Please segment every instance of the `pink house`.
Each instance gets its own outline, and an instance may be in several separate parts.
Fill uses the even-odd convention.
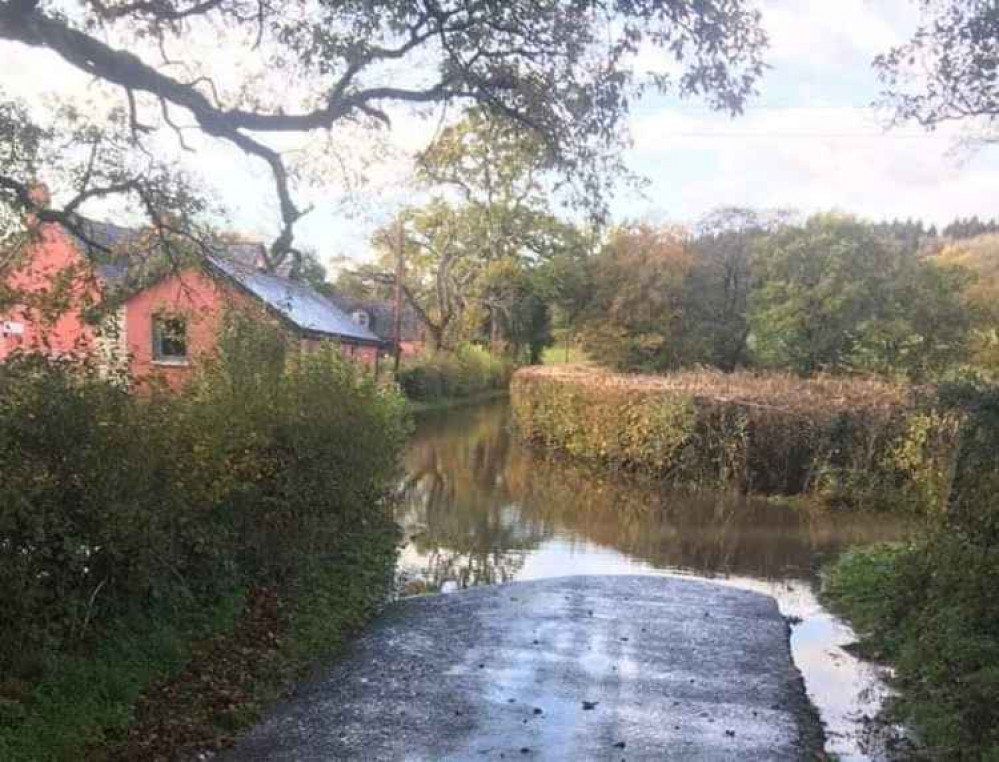
[[[257,244],[222,244],[202,267],[190,267],[138,284],[136,261],[127,256],[133,242],[137,247],[143,233],[109,224],[86,222],[87,239],[111,250],[124,252],[110,264],[95,264],[88,254],[88,246],[58,225],[42,225],[39,238],[24,254],[22,263],[8,281],[24,299],[0,315],[0,362],[18,349],[50,353],[97,356],[104,367],[124,369],[136,384],[158,377],[175,389],[185,381],[199,355],[213,351],[222,315],[230,308],[244,309],[273,318],[300,338],[304,348],[326,340],[337,344],[345,355],[367,363],[375,363],[383,343],[368,327],[359,324],[316,290],[304,284],[258,269],[261,247]],[[118,306],[97,325],[86,320],[87,309],[110,297]],[[69,308],[47,312],[44,297],[59,288]]]

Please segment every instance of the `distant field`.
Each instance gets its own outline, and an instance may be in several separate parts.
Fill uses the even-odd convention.
[[[542,357],[542,365],[549,365],[564,364],[568,363],[572,364],[588,362],[588,358],[584,352],[578,347],[566,347],[559,343],[558,345],[545,348]]]

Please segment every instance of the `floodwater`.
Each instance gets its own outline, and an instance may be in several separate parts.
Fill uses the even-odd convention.
[[[888,695],[884,669],[858,659],[844,648],[856,639],[850,628],[823,608],[816,597],[817,569],[850,546],[900,539],[907,533],[905,525],[886,515],[811,511],[769,500],[706,492],[679,492],[633,477],[610,473],[539,453],[519,445],[510,429],[508,401],[503,400],[423,417],[406,457],[406,474],[398,517],[408,539],[399,562],[400,584],[406,593],[447,592],[471,586],[557,576],[595,574],[660,574],[694,576],[775,596],[783,614],[792,621],[791,651],[825,727],[828,751],[841,760],[884,760],[900,730],[871,721]]]

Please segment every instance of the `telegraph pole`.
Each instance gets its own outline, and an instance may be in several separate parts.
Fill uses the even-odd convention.
[[[394,294],[394,324],[393,328],[394,346],[394,372],[397,376],[399,370],[401,354],[402,282],[404,267],[404,253],[405,233],[403,220],[400,218],[397,225],[395,285]]]

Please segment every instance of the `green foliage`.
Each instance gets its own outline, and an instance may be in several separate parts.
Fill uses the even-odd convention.
[[[856,551],[843,557],[827,576],[826,591],[833,603],[854,621],[866,647],[888,658],[895,667],[902,692],[896,707],[902,717],[913,722],[931,753],[953,760],[999,759],[999,615],[994,602],[999,579],[999,467],[994,456],[999,444],[999,390],[992,386],[964,383],[942,387],[935,418],[920,417],[912,420],[910,446],[933,437],[950,437],[955,422],[960,420],[959,444],[946,481],[937,472],[926,481],[936,490],[946,491],[944,509],[933,512],[924,537],[911,548],[886,550],[879,548]],[[910,458],[908,447],[901,447],[896,456]],[[933,462],[923,460],[919,468],[937,469]]]
[[[835,505],[882,507],[905,505],[912,511],[940,510],[939,502],[946,493],[957,446],[960,417],[925,408],[902,388],[871,381],[823,378],[805,381],[789,376],[755,376],[747,374],[684,373],[661,376],[620,376],[592,368],[550,366],[518,370],[511,386],[514,417],[520,435],[529,442],[621,468],[638,470],[670,481],[769,494],[806,494]],[[927,432],[924,422],[931,421],[935,428]]]
[[[992,233],[950,243],[942,248],[933,260],[944,270],[956,270],[969,280],[962,294],[964,306],[971,315],[970,365],[999,379],[999,235]]]
[[[463,342],[488,342],[493,351],[536,363],[544,346],[549,342],[550,304],[565,303],[565,284],[554,274],[566,275],[565,262],[574,259],[585,246],[581,232],[552,213],[552,172],[556,163],[549,145],[518,123],[474,108],[459,122],[447,128],[418,159],[418,177],[436,193],[448,193],[448,199],[437,194],[421,207],[409,209],[375,235],[375,244],[381,251],[381,274],[372,280],[394,283],[400,252],[405,262],[401,292],[426,329],[431,349],[451,349]]]
[[[462,345],[453,353],[441,352],[416,358],[407,362],[400,368],[397,381],[407,397],[415,402],[431,402],[454,398],[462,398],[497,390],[505,389],[509,382],[513,367],[509,360],[493,355],[481,347],[473,345]]]
[[[721,209],[702,221],[692,235],[678,229],[638,225],[614,229],[598,254],[576,261],[577,275],[557,271],[568,285],[553,301],[560,331],[578,330],[592,360],[619,370],[657,372],[705,366],[731,371],[746,367],[793,372],[806,377],[820,373],[870,373],[919,381],[938,380],[970,360],[978,367],[987,367],[998,353],[991,247],[956,245],[939,252],[930,245],[921,223],[873,223],[837,214],[816,215],[798,224],[782,211],[767,214],[741,209]]]
[[[65,663],[109,670],[108,684],[88,673],[95,692],[80,692],[82,723],[119,724],[150,673],[173,664],[183,649],[159,647],[159,631],[186,643],[199,610],[211,610],[232,591],[260,582],[292,584],[312,566],[345,551],[345,539],[362,528],[380,535],[393,525],[383,502],[406,432],[403,398],[327,347],[308,354],[290,350],[278,329],[233,316],[226,323],[217,355],[179,395],[130,396],[87,368],[37,356],[17,356],[0,367],[0,456],[5,464],[0,499],[0,673],[16,682],[0,688],[0,749],[14,748],[44,713],[65,705],[59,674]],[[128,666],[112,668],[115,658],[126,660]],[[88,695],[100,704],[87,710]]]
[[[820,215],[811,218],[801,227],[788,227],[758,243],[753,263],[754,287],[750,297],[749,317],[751,350],[762,367],[786,369],[802,374],[856,370],[903,374],[920,379],[962,359],[968,325],[967,314],[960,304],[961,279],[905,253],[895,244],[858,219],[836,215]]]
[[[884,657],[897,649],[896,618],[906,613],[899,610],[900,603],[899,594],[904,591],[899,587],[901,566],[912,551],[910,547],[902,545],[884,544],[849,550],[824,572],[822,582],[822,595],[836,610],[847,613],[856,632],[864,638],[863,647],[871,657]]]
[[[847,553],[826,573],[823,593],[832,606],[850,619],[861,638],[861,647],[866,653],[889,660],[895,668],[901,693],[891,709],[902,719],[913,723],[929,756],[958,760],[996,759],[999,754],[999,623],[994,604],[995,587],[999,580],[999,553],[995,548],[967,542],[941,528],[913,547],[872,547]]]

